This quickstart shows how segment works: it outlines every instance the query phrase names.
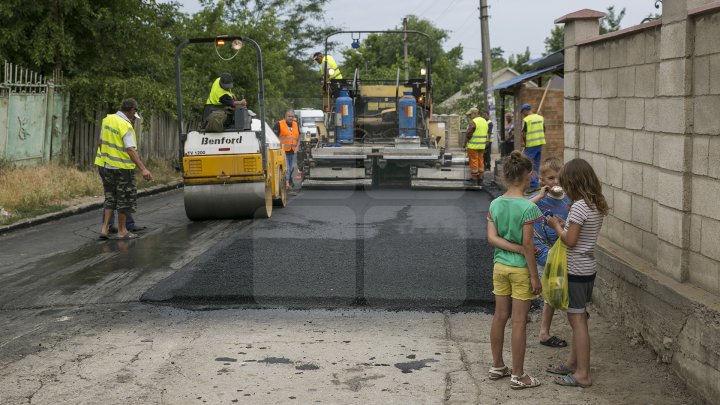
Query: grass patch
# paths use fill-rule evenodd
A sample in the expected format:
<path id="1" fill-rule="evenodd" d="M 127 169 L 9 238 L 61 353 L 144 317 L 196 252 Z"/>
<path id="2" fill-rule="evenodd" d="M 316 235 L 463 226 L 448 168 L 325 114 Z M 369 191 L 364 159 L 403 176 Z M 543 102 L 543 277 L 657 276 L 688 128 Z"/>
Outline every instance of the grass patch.
<path id="1" fill-rule="evenodd" d="M 59 211 L 77 201 L 89 198 L 102 198 L 103 193 L 100 179 L 96 170 L 83 170 L 54 163 L 49 163 L 39 166 L 26 166 L 0 165 L 0 210 L 0 225 L 8 225 L 24 219 L 47 213 Z M 144 163 L 154 175 L 154 180 L 149 182 L 145 181 L 136 170 L 137 188 L 141 189 L 167 183 L 181 178 L 180 174 L 175 171 L 171 162 L 157 159 L 151 159 Z"/>

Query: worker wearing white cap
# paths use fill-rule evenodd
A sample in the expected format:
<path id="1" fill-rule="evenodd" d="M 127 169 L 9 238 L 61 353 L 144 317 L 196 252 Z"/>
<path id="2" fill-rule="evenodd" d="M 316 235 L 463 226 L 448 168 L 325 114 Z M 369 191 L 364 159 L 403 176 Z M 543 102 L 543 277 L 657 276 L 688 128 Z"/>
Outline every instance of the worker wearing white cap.
<path id="1" fill-rule="evenodd" d="M 483 154 L 486 147 L 488 130 L 488 124 L 486 120 L 479 116 L 479 109 L 472 107 L 466 113 L 470 120 L 463 145 L 464 148 L 467 148 L 467 152 L 471 173 L 471 181 L 475 184 L 480 185 L 484 177 L 484 171 Z"/>

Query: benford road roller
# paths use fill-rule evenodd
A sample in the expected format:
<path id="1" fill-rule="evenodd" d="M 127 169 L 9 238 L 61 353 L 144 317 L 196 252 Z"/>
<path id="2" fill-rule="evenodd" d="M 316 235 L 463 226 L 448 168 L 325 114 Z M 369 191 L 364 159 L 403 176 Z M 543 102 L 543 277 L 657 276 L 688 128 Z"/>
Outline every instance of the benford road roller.
<path id="1" fill-rule="evenodd" d="M 252 218 L 269 218 L 272 214 L 273 206 L 284 207 L 287 201 L 287 191 L 285 187 L 286 164 L 285 157 L 280 141 L 265 121 L 264 93 L 262 55 L 259 45 L 251 38 L 239 36 L 225 35 L 211 38 L 195 38 L 186 40 L 177 46 L 175 58 L 177 104 L 178 108 L 179 158 L 182 163 L 184 190 L 184 204 L 187 217 L 191 220 Z M 207 44 L 219 47 L 229 43 L 238 52 L 244 44 L 250 44 L 256 49 L 258 78 L 258 115 L 243 107 L 233 109 L 205 104 L 200 128 L 184 132 L 180 66 L 180 54 L 185 47 L 191 44 Z M 219 125 L 207 125 L 211 114 L 218 115 L 218 110 L 222 118 Z"/>

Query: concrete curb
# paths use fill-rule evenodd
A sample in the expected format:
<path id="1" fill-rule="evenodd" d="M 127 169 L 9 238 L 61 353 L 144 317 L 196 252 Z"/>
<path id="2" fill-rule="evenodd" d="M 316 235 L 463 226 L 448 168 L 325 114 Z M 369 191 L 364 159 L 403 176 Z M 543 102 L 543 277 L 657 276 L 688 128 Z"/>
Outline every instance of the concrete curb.
<path id="1" fill-rule="evenodd" d="M 70 206 L 60 211 L 45 214 L 32 218 L 27 219 L 5 226 L 0 226 L 0 235 L 17 230 L 78 214 L 101 208 L 104 202 L 103 198 L 98 198 L 97 201 Z M 162 192 L 180 188 L 184 185 L 182 180 L 177 180 L 169 183 L 138 190 L 138 197 L 142 197 L 157 194 Z"/>

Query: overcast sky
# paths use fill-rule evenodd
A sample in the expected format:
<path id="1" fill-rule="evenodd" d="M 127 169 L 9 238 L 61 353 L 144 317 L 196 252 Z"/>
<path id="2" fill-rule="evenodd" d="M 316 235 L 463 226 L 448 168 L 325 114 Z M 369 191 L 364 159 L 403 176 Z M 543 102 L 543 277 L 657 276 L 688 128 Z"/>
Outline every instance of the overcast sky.
<path id="1" fill-rule="evenodd" d="M 412 14 L 431 21 L 436 27 L 449 31 L 449 38 L 443 45 L 446 50 L 458 45 L 463 45 L 463 61 L 468 63 L 481 58 L 480 26 L 479 19 L 479 0 L 331 0 L 326 12 L 327 21 L 345 30 L 384 30 L 402 27 L 402 17 Z M 608 6 L 615 5 L 616 11 L 626 8 L 626 13 L 621 24 L 622 29 L 637 24 L 650 13 L 661 13 L 654 6 L 655 0 L 610 1 L 604 0 L 488 0 L 491 47 L 501 47 L 505 52 L 505 57 L 524 52 L 526 47 L 530 48 L 531 57 L 540 57 L 544 50 L 544 41 L 554 26 L 553 21 L 561 16 L 584 8 L 588 8 L 604 12 Z M 184 7 L 185 11 L 191 13 L 199 9 L 198 0 L 178 0 Z M 324 44 L 318 44 L 319 51 Z"/>

